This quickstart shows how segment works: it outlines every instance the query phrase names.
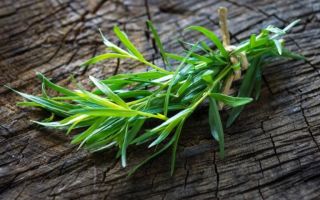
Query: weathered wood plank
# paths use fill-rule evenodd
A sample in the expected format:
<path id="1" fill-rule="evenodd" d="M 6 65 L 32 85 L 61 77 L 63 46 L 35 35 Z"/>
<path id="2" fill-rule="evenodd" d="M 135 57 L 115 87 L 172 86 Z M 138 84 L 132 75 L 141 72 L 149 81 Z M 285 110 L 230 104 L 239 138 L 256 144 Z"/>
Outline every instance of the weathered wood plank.
<path id="1" fill-rule="evenodd" d="M 47 113 L 15 107 L 15 102 L 20 98 L 1 86 L 0 93 L 0 199 L 190 199 L 314 199 L 320 196 L 320 102 L 319 78 L 320 62 L 320 2 L 316 0 L 297 1 L 251 0 L 206 0 L 202 1 L 190 0 L 182 1 L 178 0 L 100 1 L 61 1 L 20 0 L 18 1 L 0 1 L 0 85 L 8 84 L 20 90 L 35 93 L 40 92 L 39 83 L 35 77 L 35 71 L 40 71 L 60 84 L 70 85 L 69 76 L 74 73 L 76 79 L 86 85 L 89 75 L 101 77 L 120 72 L 140 70 L 142 66 L 127 62 L 119 63 L 112 61 L 88 69 L 79 68 L 79 64 L 86 59 L 104 50 L 97 29 L 100 28 L 113 39 L 112 26 L 118 24 L 128 32 L 129 36 L 147 57 L 157 63 L 162 63 L 158 53 L 154 48 L 146 30 L 145 21 L 149 19 L 153 20 L 163 38 L 166 49 L 177 52 L 182 48 L 174 40 L 179 37 L 189 40 L 203 37 L 194 33 L 182 34 L 182 29 L 192 24 L 201 25 L 217 30 L 218 21 L 216 11 L 219 6 L 226 6 L 230 11 L 230 30 L 233 42 L 239 41 L 269 24 L 282 26 L 299 17 L 303 21 L 287 36 L 287 45 L 306 56 L 307 61 L 285 61 L 277 62 L 265 68 L 263 77 L 264 83 L 260 100 L 247 107 L 236 124 L 226 130 L 226 158 L 222 160 L 216 154 L 217 148 L 210 135 L 205 105 L 192 116 L 184 129 L 179 148 L 176 173 L 172 178 L 169 174 L 169 153 L 148 164 L 130 179 L 126 178 L 127 169 L 121 169 L 119 162 L 114 160 L 114 152 L 105 152 L 92 155 L 84 150 L 76 151 L 75 147 L 69 144 L 70 137 L 64 136 L 62 132 L 45 129 L 32 124 L 29 120 L 43 118 Z M 129 167 L 137 163 L 147 155 L 144 149 L 135 149 L 129 155 Z"/>

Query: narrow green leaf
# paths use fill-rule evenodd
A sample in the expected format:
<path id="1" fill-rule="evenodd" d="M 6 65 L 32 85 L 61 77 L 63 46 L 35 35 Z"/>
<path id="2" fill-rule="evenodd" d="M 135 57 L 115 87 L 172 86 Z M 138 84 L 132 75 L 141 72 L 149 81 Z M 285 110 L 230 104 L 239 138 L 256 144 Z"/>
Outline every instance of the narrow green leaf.
<path id="1" fill-rule="evenodd" d="M 78 123 L 83 120 L 89 117 L 88 115 L 82 114 L 77 114 L 73 115 L 62 120 L 58 122 L 44 122 L 32 121 L 40 125 L 50 127 L 62 127 L 67 126 L 74 123 L 78 122 Z"/>
<path id="2" fill-rule="evenodd" d="M 115 26 L 114 29 L 114 31 L 117 36 L 124 46 L 128 48 L 127 49 L 141 61 L 143 60 L 143 61 L 145 60 L 143 56 L 132 43 L 128 38 L 126 34 L 120 30 L 118 26 Z"/>
<path id="3" fill-rule="evenodd" d="M 17 102 L 16 104 L 17 106 L 32 107 L 44 107 L 42 105 L 35 102 L 23 101 L 25 102 Z"/>
<path id="4" fill-rule="evenodd" d="M 122 133 L 125 129 L 123 118 L 118 118 L 116 122 L 117 123 L 116 125 L 111 123 L 108 121 L 106 121 L 100 125 L 97 129 L 93 130 L 80 144 L 78 148 L 78 149 L 82 147 L 83 145 L 88 144 L 96 143 L 96 141 L 101 139 L 102 138 L 114 138 L 118 135 Z M 123 123 L 118 123 L 121 122 Z"/>
<path id="5" fill-rule="evenodd" d="M 106 99 L 92 93 L 88 92 L 84 90 L 80 91 L 77 91 L 76 94 L 81 97 L 85 99 L 86 100 L 90 101 L 91 103 L 95 103 L 109 108 L 116 109 L 122 109 L 124 108 Z"/>
<path id="6" fill-rule="evenodd" d="M 69 115 L 68 108 L 70 109 L 70 107 L 65 107 L 68 105 L 66 104 L 60 103 L 52 100 L 41 97 L 39 97 L 31 95 L 17 91 L 9 87 L 8 88 L 10 89 L 21 96 L 33 102 L 46 109 L 58 113 L 56 114 L 61 114 L 67 116 Z M 27 103 L 23 104 L 26 105 L 27 105 Z M 29 105 L 30 107 L 30 104 Z"/>
<path id="7" fill-rule="evenodd" d="M 211 93 L 210 96 L 215 99 L 215 100 L 220 101 L 232 107 L 235 107 L 244 105 L 249 103 L 253 100 L 252 98 L 244 97 L 237 97 L 229 96 L 224 94 L 218 93 Z"/>
<path id="8" fill-rule="evenodd" d="M 69 96 L 76 96 L 76 94 L 72 91 L 60 86 L 53 83 L 42 74 L 38 72 L 37 73 L 37 77 L 41 79 L 44 84 L 50 88 L 62 94 Z"/>
<path id="9" fill-rule="evenodd" d="M 104 43 L 107 47 L 112 49 L 113 51 L 118 53 L 121 54 L 129 56 L 131 56 L 128 52 L 122 49 L 113 43 L 108 40 L 103 34 L 99 28 L 99 31 Z"/>
<path id="10" fill-rule="evenodd" d="M 130 53 L 124 50 L 112 43 L 108 40 L 103 35 L 100 30 L 100 32 L 102 37 L 105 44 L 114 51 L 120 54 L 127 55 L 131 58 L 132 58 L 141 62 L 151 67 L 156 70 L 160 71 L 167 74 L 171 74 L 172 73 L 155 65 L 145 60 L 143 56 L 136 48 L 131 42 L 128 38 L 125 33 L 120 30 L 116 25 L 114 28 L 114 29 L 115 34 L 117 35 L 119 39 L 127 48 L 130 52 Z"/>
<path id="11" fill-rule="evenodd" d="M 91 76 L 89 76 L 90 79 L 97 87 L 99 89 L 105 94 L 112 100 L 119 105 L 125 108 L 129 108 L 127 104 L 116 94 L 105 84 L 99 80 Z"/>
<path id="12" fill-rule="evenodd" d="M 177 120 L 182 119 L 183 119 L 188 115 L 190 114 L 192 110 L 188 108 L 184 110 L 183 110 L 171 117 L 167 120 L 161 124 L 154 128 L 148 131 L 142 135 L 136 138 L 132 143 L 140 143 L 144 141 L 148 138 L 149 138 L 159 132 L 163 130 L 170 124 Z"/>
<path id="13" fill-rule="evenodd" d="M 226 51 L 218 37 L 217 38 L 216 34 L 203 27 L 199 26 L 191 26 L 186 29 L 188 30 L 193 30 L 201 32 L 203 34 L 213 42 L 217 47 L 220 51 L 224 57 L 228 57 L 228 52 Z"/>
<path id="14" fill-rule="evenodd" d="M 168 112 L 168 108 L 170 97 L 171 92 L 172 88 L 175 83 L 179 73 L 181 69 L 184 65 L 186 61 L 190 56 L 196 48 L 198 46 L 196 45 L 192 47 L 192 48 L 184 58 L 183 60 L 176 69 L 174 74 L 169 84 L 169 86 L 166 92 L 166 94 L 164 104 L 164 115 L 167 116 Z"/>
<path id="15" fill-rule="evenodd" d="M 250 47 L 253 48 L 256 46 L 256 35 L 254 34 L 253 33 L 250 37 Z"/>
<path id="16" fill-rule="evenodd" d="M 260 96 L 261 91 L 262 77 L 261 70 L 261 66 L 258 66 L 256 70 L 255 82 L 254 91 L 254 96 L 255 100 L 258 100 Z"/>
<path id="17" fill-rule="evenodd" d="M 42 82 L 41 86 L 42 96 L 45 98 L 49 98 L 49 96 L 47 94 L 46 89 L 45 85 L 46 86 L 44 82 Z"/>
<path id="18" fill-rule="evenodd" d="M 95 120 L 93 124 L 83 132 L 77 135 L 72 139 L 71 144 L 77 144 L 79 143 L 89 136 L 93 131 L 97 129 L 106 118 L 97 118 L 97 120 Z"/>
<path id="19" fill-rule="evenodd" d="M 149 148 L 153 147 L 153 146 L 157 145 L 163 141 L 165 139 L 166 139 L 171 132 L 177 125 L 180 122 L 185 118 L 182 119 L 177 119 L 172 122 L 166 127 L 164 129 L 157 138 L 157 139 L 152 142 L 148 147 Z"/>
<path id="20" fill-rule="evenodd" d="M 287 32 L 289 30 L 301 21 L 302 20 L 298 19 L 292 22 L 282 30 L 285 32 Z"/>
<path id="21" fill-rule="evenodd" d="M 92 58 L 88 60 L 81 64 L 81 66 L 84 66 L 94 64 L 107 59 L 114 58 L 132 58 L 131 56 L 123 54 L 115 53 L 104 53 L 106 54 L 99 55 Z"/>
<path id="22" fill-rule="evenodd" d="M 174 135 L 174 142 L 172 151 L 171 164 L 171 172 L 170 170 L 171 177 L 173 175 L 175 167 L 176 159 L 176 155 L 178 143 L 181 133 L 182 128 L 185 121 L 185 119 L 183 119 L 179 124 L 179 126 L 178 126 Z"/>
<path id="23" fill-rule="evenodd" d="M 251 95 L 254 85 L 255 76 L 255 72 L 257 68 L 260 64 L 260 58 L 256 58 L 258 59 L 253 60 L 246 73 L 247 74 L 245 74 L 240 87 L 238 96 L 241 97 L 247 97 Z M 243 109 L 245 107 L 243 106 L 239 106 L 237 107 L 232 109 L 229 115 L 226 126 L 229 127 L 235 120 L 239 115 Z"/>
<path id="24" fill-rule="evenodd" d="M 265 29 L 268 31 L 274 33 L 278 35 L 282 35 L 285 34 L 285 30 L 284 32 L 283 30 L 278 28 L 271 25 L 270 25 Z"/>
<path id="25" fill-rule="evenodd" d="M 123 74 L 118 74 L 110 77 L 107 79 L 101 81 L 105 82 L 104 81 L 124 80 L 132 78 L 145 79 L 147 80 L 156 79 L 166 76 L 168 74 L 159 71 L 151 70 L 150 71 L 144 72 L 131 73 Z"/>
<path id="26" fill-rule="evenodd" d="M 282 46 L 279 40 L 275 39 L 273 39 L 273 41 L 276 47 L 279 54 L 280 55 L 282 55 Z"/>
<path id="27" fill-rule="evenodd" d="M 190 114 L 191 114 L 192 110 L 193 109 L 186 108 L 188 109 L 185 109 L 179 112 L 158 126 L 154 128 L 150 131 L 155 132 L 156 132 L 162 128 L 165 127 L 174 121 L 180 118 L 181 119 L 185 118 L 186 117 Z"/>
<path id="28" fill-rule="evenodd" d="M 185 58 L 185 57 L 175 54 L 171 53 L 166 53 L 166 56 L 174 60 L 182 62 Z M 195 60 L 193 60 L 189 58 L 190 59 L 186 59 L 185 62 L 186 63 L 191 64 L 195 64 L 198 62 Z"/>
<path id="29" fill-rule="evenodd" d="M 299 54 L 292 52 L 285 48 L 281 49 L 283 50 L 282 55 L 284 57 L 286 57 L 299 60 L 305 60 L 307 59 L 303 56 Z"/>
<path id="30" fill-rule="evenodd" d="M 213 81 L 213 77 L 211 76 L 215 73 L 214 72 L 213 70 L 207 70 L 202 74 L 201 78 L 208 83 L 212 83 Z"/>
<path id="31" fill-rule="evenodd" d="M 75 113 L 85 114 L 91 116 L 95 116 L 99 117 L 103 116 L 118 117 L 134 117 L 138 115 L 147 117 L 151 118 L 155 118 L 165 120 L 167 120 L 168 119 L 164 116 L 160 114 L 155 114 L 139 111 L 135 110 L 123 109 L 103 108 L 87 108 L 83 109 L 75 109 L 70 111 L 70 113 L 72 113 L 77 114 Z"/>
<path id="32" fill-rule="evenodd" d="M 213 60 L 209 58 L 205 56 L 204 56 L 194 53 L 192 53 L 191 57 L 200 61 L 207 63 L 211 63 L 212 61 Z"/>
<path id="33" fill-rule="evenodd" d="M 138 111 L 130 110 L 119 109 L 105 108 L 100 108 L 96 109 L 92 108 L 87 108 L 85 109 L 77 109 L 70 112 L 74 113 L 78 113 L 83 114 L 90 116 L 97 117 L 108 117 L 106 116 L 115 117 L 133 117 L 139 115 L 139 113 Z"/>
<path id="34" fill-rule="evenodd" d="M 209 98 L 209 106 L 210 104 L 209 111 L 209 123 L 211 131 L 212 136 L 218 141 L 219 145 L 219 150 L 220 150 L 219 154 L 223 159 L 224 155 L 224 137 L 223 128 L 217 104 L 214 98 L 210 97 Z"/>
<path id="35" fill-rule="evenodd" d="M 181 96 L 191 84 L 192 82 L 193 77 L 190 75 L 188 77 L 184 82 L 179 88 L 176 95 Z"/>
<path id="36" fill-rule="evenodd" d="M 129 131 L 128 133 L 128 122 L 126 122 L 125 126 L 124 135 L 123 142 L 121 148 L 121 163 L 122 167 L 126 167 L 127 163 L 126 165 L 126 150 L 129 143 L 128 138 L 129 138 L 128 135 Z"/>
<path id="37" fill-rule="evenodd" d="M 138 119 L 131 123 L 133 123 L 133 124 L 130 130 L 129 129 L 128 139 L 128 143 L 131 144 L 131 143 L 136 136 L 138 134 L 146 120 L 147 119 L 140 118 Z"/>
<path id="38" fill-rule="evenodd" d="M 126 99 L 132 98 L 136 98 L 136 99 L 148 96 L 154 93 L 150 92 L 152 91 L 144 90 L 136 90 L 132 91 L 122 91 L 116 94 L 121 98 Z"/>
<path id="39" fill-rule="evenodd" d="M 208 52 L 212 52 L 212 49 L 203 41 L 201 41 L 200 44 L 203 49 Z"/>
<path id="40" fill-rule="evenodd" d="M 101 146 L 98 148 L 97 147 L 92 145 L 93 146 L 87 147 L 91 152 L 95 152 L 104 150 L 112 147 L 117 144 L 116 141 L 109 142 L 109 143 L 106 141 L 104 141 L 105 145 Z"/>
<path id="41" fill-rule="evenodd" d="M 166 55 L 164 48 L 157 31 L 153 24 L 149 19 L 147 22 L 148 29 L 149 28 L 151 31 L 157 46 L 159 49 L 161 55 L 165 64 L 165 65 L 170 67 L 167 56 Z"/>

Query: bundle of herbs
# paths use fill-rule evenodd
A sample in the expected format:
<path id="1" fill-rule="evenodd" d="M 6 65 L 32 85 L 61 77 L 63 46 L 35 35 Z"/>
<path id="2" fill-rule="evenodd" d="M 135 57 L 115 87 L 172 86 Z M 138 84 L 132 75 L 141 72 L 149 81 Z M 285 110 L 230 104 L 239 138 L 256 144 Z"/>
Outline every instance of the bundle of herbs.
<path id="1" fill-rule="evenodd" d="M 116 26 L 113 31 L 122 44 L 124 48 L 114 44 L 101 34 L 103 41 L 109 52 L 90 59 L 82 65 L 88 65 L 97 63 L 108 59 L 130 59 L 141 63 L 153 69 L 149 71 L 136 73 L 115 75 L 102 80 L 89 76 L 96 89 L 88 91 L 81 87 L 76 90 L 71 90 L 55 84 L 38 72 L 38 76 L 42 82 L 42 96 L 36 96 L 16 91 L 14 91 L 29 101 L 19 102 L 18 106 L 39 107 L 49 111 L 54 114 L 50 121 L 34 122 L 47 127 L 67 129 L 67 135 L 74 129 L 84 130 L 75 134 L 71 142 L 94 152 L 104 150 L 111 147 L 118 148 L 117 157 L 121 157 L 121 163 L 124 168 L 127 164 L 127 152 L 129 147 L 133 145 L 148 145 L 148 148 L 155 148 L 155 152 L 141 163 L 132 169 L 131 173 L 148 161 L 168 149 L 172 149 L 171 174 L 174 170 L 177 147 L 183 126 L 189 116 L 205 101 L 209 100 L 209 124 L 213 138 L 219 143 L 219 156 L 224 157 L 224 135 L 219 110 L 223 110 L 223 104 L 231 107 L 226 124 L 227 128 L 233 123 L 243 109 L 244 105 L 259 97 L 261 84 L 261 72 L 265 63 L 276 57 L 285 57 L 301 59 L 300 55 L 291 52 L 284 47 L 283 35 L 299 21 L 295 21 L 283 29 L 272 26 L 269 26 L 256 35 L 251 35 L 249 40 L 243 42 L 237 46 L 230 46 L 230 40 L 227 28 L 226 9 L 222 8 L 219 13 L 223 41 L 222 43 L 215 33 L 201 26 L 190 26 L 186 30 L 201 32 L 211 43 L 202 41 L 195 43 L 186 43 L 189 47 L 181 54 L 172 54 L 165 51 L 155 28 L 150 21 L 146 23 L 154 38 L 166 66 L 175 61 L 178 65 L 167 70 L 148 61 L 121 30 Z M 228 96 L 231 83 L 236 80 L 240 83 L 236 96 Z M 153 119 L 159 124 L 150 130 L 143 130 L 145 122 Z M 49 96 L 47 92 L 49 88 L 57 92 L 58 96 Z M 212 42 L 216 48 L 212 48 Z"/>

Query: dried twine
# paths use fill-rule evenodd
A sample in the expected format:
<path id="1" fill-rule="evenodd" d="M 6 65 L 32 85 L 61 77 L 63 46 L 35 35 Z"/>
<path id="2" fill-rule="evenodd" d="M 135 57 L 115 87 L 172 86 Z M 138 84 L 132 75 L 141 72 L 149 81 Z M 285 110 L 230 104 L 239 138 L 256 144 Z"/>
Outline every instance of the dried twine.
<path id="1" fill-rule="evenodd" d="M 248 68 L 249 64 L 246 55 L 242 52 L 237 55 L 232 55 L 230 56 L 230 60 L 233 65 L 240 63 L 241 69 L 235 69 L 233 73 L 229 75 L 225 81 L 222 89 L 222 93 L 228 95 L 230 91 L 233 81 L 239 80 L 241 77 L 241 70 L 245 70 Z M 229 52 L 232 52 L 236 47 L 232 45 L 230 45 L 230 35 L 228 30 L 228 26 L 227 17 L 228 12 L 227 8 L 221 6 L 218 10 L 219 18 L 220 32 L 221 30 L 222 39 L 224 48 Z M 224 105 L 223 102 L 219 102 L 219 109 L 222 110 Z"/>

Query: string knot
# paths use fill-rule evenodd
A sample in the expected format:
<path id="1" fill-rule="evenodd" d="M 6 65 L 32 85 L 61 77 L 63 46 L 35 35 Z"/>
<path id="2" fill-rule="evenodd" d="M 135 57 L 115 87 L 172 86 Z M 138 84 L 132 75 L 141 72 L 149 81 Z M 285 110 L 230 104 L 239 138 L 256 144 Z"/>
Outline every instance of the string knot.
<path id="1" fill-rule="evenodd" d="M 222 37 L 223 45 L 227 52 L 229 52 L 230 56 L 230 62 L 235 66 L 234 69 L 234 73 L 229 75 L 225 81 L 223 86 L 222 93 L 228 95 L 230 91 L 231 85 L 232 87 L 232 82 L 240 79 L 241 77 L 241 70 L 245 70 L 248 68 L 249 64 L 246 56 L 244 52 L 241 52 L 236 54 L 232 54 L 232 53 L 236 48 L 236 46 L 230 45 L 230 35 L 228 30 L 227 15 L 228 11 L 226 7 L 221 7 L 218 9 L 219 17 L 219 21 L 220 29 Z M 219 101 L 219 108 L 223 110 L 223 103 Z"/>

